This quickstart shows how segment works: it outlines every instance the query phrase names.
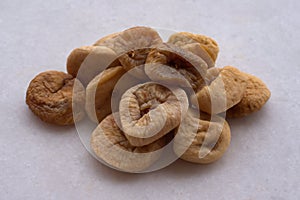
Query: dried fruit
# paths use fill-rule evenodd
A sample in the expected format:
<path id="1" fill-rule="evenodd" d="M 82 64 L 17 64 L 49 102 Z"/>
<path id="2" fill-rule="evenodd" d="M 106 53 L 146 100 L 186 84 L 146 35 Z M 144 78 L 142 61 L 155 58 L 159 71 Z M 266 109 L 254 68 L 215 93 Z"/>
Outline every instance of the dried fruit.
<path id="1" fill-rule="evenodd" d="M 156 48 L 151 51 L 148 56 L 146 61 L 145 70 L 146 73 L 150 79 L 156 81 L 166 83 L 172 85 L 178 85 L 184 87 L 192 87 L 195 91 L 201 85 L 202 85 L 204 81 L 203 77 L 205 76 L 207 68 L 207 64 L 199 57 L 191 53 L 173 45 L 169 44 L 163 44 Z"/>
<path id="2" fill-rule="evenodd" d="M 129 29 L 128 29 L 121 32 L 115 36 L 110 37 L 112 38 L 107 39 L 100 44 L 108 47 L 112 49 L 119 55 L 118 59 L 123 67 L 128 71 L 133 68 L 138 66 L 142 66 L 144 64 L 150 49 L 157 45 L 162 43 L 162 40 L 159 35 L 154 29 L 147 27 L 134 27 Z M 144 72 L 143 67 L 140 67 L 135 74 L 137 77 L 142 79 L 146 77 Z"/>
<path id="3" fill-rule="evenodd" d="M 188 100 L 184 91 L 179 88 L 166 88 L 166 87 L 149 81 L 148 83 L 140 84 L 131 88 L 124 93 L 120 102 L 119 108 L 121 124 L 126 137 L 133 146 L 143 146 L 149 144 L 165 135 L 177 126 L 178 126 L 181 121 L 181 117 L 186 113 L 188 106 Z"/>
<path id="4" fill-rule="evenodd" d="M 104 45 L 105 47 L 105 42 L 106 44 L 107 40 L 110 40 L 114 38 L 119 36 L 120 32 L 115 32 L 117 33 L 113 33 L 101 38 L 94 43 L 93 46 L 99 46 Z"/>
<path id="5" fill-rule="evenodd" d="M 180 47 L 185 50 L 189 51 L 203 59 L 207 64 L 208 66 L 208 68 L 210 68 L 214 67 L 215 63 L 215 62 L 208 53 L 203 47 L 198 41 L 192 39 L 192 38 L 181 33 L 176 33 L 172 35 L 171 35 L 168 41 L 168 43 Z"/>
<path id="6" fill-rule="evenodd" d="M 254 76 L 249 74 L 243 73 L 248 78 L 247 81 L 247 85 L 241 101 L 236 105 L 228 110 L 227 112 L 227 116 L 232 118 L 237 117 L 243 117 L 248 115 L 261 109 L 266 102 L 267 102 L 271 95 L 271 92 L 263 82 L 263 81 L 258 78 Z"/>
<path id="7" fill-rule="evenodd" d="M 84 117 L 84 113 L 85 93 L 84 88 L 81 83 L 70 75 L 63 72 L 55 71 L 47 71 L 37 75 L 30 83 L 26 95 L 26 102 L 31 110 L 36 115 L 42 120 L 49 123 L 61 125 L 68 125 L 80 120 Z M 78 109 L 78 112 L 73 115 L 72 106 L 72 100 L 74 105 L 78 108 L 83 108 L 82 110 Z M 76 99 L 73 99 L 73 92 L 77 92 L 76 93 Z M 73 91 L 73 87 L 75 83 L 76 80 L 76 86 L 75 91 Z"/>
<path id="8" fill-rule="evenodd" d="M 108 68 L 95 77 L 88 85 L 86 91 L 86 103 L 85 108 L 88 115 L 91 120 L 95 122 L 100 122 L 108 115 L 112 113 L 111 106 L 111 99 L 112 93 L 116 84 L 121 77 L 126 73 L 122 66 L 118 66 L 116 67 Z M 125 84 L 129 84 L 131 83 L 126 82 Z"/>
<path id="9" fill-rule="evenodd" d="M 185 44 L 198 43 L 199 43 L 204 50 L 208 53 L 214 62 L 216 61 L 218 55 L 219 49 L 217 42 L 211 38 L 203 35 L 195 34 L 187 32 L 181 32 L 171 35 L 168 41 L 168 43 L 170 43 L 174 44 L 178 46 L 184 46 Z"/>
<path id="10" fill-rule="evenodd" d="M 208 86 L 203 87 L 200 91 L 197 92 L 195 96 L 192 97 L 191 101 L 195 106 L 198 103 L 200 110 L 210 114 L 215 114 L 224 112 L 240 102 L 243 96 L 246 86 L 247 77 L 241 72 L 237 69 L 233 67 L 227 66 L 220 70 L 219 76 Z"/>
<path id="11" fill-rule="evenodd" d="M 188 114 L 185 116 L 184 120 L 179 127 L 174 140 L 173 148 L 175 153 L 182 159 L 190 162 L 203 164 L 207 164 L 215 161 L 222 157 L 225 152 L 229 146 L 230 142 L 230 128 L 227 122 L 223 118 L 216 116 L 209 117 L 201 115 L 194 110 L 189 110 Z"/>
<path id="12" fill-rule="evenodd" d="M 219 76 L 221 69 L 213 67 L 213 68 L 208 69 L 205 77 L 205 81 L 206 85 L 210 85 L 212 81 L 213 81 Z"/>
<path id="13" fill-rule="evenodd" d="M 129 172 L 137 172 L 147 168 L 157 160 L 161 154 L 162 148 L 166 143 L 166 138 L 162 138 L 150 144 L 145 146 L 139 147 L 132 146 L 124 135 L 124 132 L 118 127 L 118 123 L 115 121 L 120 119 L 113 119 L 120 115 L 117 113 L 108 116 L 99 124 L 92 134 L 91 141 L 91 147 L 93 151 L 97 156 L 105 161 L 105 162 L 118 169 Z"/>
<path id="14" fill-rule="evenodd" d="M 118 60 L 116 60 L 117 56 L 115 52 L 109 48 L 102 46 L 82 46 L 84 47 L 77 48 L 72 51 L 68 57 L 67 62 L 67 69 L 68 73 L 72 75 L 73 77 L 77 77 L 84 85 L 87 85 L 95 76 L 108 67 L 118 66 L 119 64 Z"/>

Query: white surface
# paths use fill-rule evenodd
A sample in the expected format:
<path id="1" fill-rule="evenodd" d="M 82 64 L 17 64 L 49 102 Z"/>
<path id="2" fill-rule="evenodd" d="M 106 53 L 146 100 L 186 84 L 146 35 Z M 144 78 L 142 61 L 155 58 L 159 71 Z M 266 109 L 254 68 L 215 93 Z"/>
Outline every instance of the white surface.
<path id="1" fill-rule="evenodd" d="M 0 0 L 0 47 L 1 53 L 0 96 L 1 119 L 0 136 L 0 199 L 179 199 L 240 199 L 244 200 L 257 199 L 299 199 L 299 156 L 300 152 L 299 93 L 300 17 L 300 2 L 295 0 L 277 1 L 228 1 L 179 1 L 120 1 L 80 1 L 68 0 L 63 3 L 59 0 L 53 1 L 26 1 Z M 66 57 L 73 48 L 91 44 L 102 36 L 134 25 L 145 25 L 206 34 L 215 38 L 218 42 L 221 49 L 217 65 L 221 67 L 229 64 L 238 67 L 242 70 L 256 75 L 266 82 L 272 92 L 272 97 L 262 111 L 246 118 L 230 121 L 232 132 L 232 143 L 226 155 L 219 162 L 205 166 L 195 165 L 179 161 L 164 169 L 153 173 L 136 175 L 121 173 L 110 169 L 99 163 L 90 156 L 81 144 L 75 129 L 71 127 L 57 127 L 43 123 L 30 112 L 24 101 L 26 89 L 30 80 L 38 73 L 49 69 L 64 70 Z"/>

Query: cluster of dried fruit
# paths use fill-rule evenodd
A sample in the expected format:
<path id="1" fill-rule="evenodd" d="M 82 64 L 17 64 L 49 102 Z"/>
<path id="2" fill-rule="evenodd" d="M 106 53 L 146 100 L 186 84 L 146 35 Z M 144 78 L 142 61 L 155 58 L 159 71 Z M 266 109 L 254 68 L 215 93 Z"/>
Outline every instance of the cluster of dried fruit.
<path id="1" fill-rule="evenodd" d="M 86 46 L 74 49 L 67 59 L 67 74 L 63 72 L 49 71 L 41 73 L 32 80 L 27 91 L 26 102 L 31 110 L 45 122 L 63 125 L 71 124 L 82 119 L 85 112 L 92 121 L 100 123 L 91 135 L 91 147 L 96 155 L 110 165 L 118 169 L 131 172 L 144 170 L 156 161 L 162 153 L 164 147 L 172 141 L 173 149 L 176 155 L 184 160 L 196 163 L 210 163 L 220 158 L 229 146 L 230 140 L 230 128 L 224 117 L 242 117 L 259 110 L 266 103 L 270 96 L 270 92 L 263 82 L 252 75 L 244 73 L 233 67 L 216 68 L 215 63 L 219 50 L 217 43 L 212 39 L 206 36 L 184 32 L 176 33 L 170 36 L 167 42 L 164 42 L 156 31 L 147 27 L 134 27 L 124 31 L 112 34 L 100 39 L 92 46 Z M 115 92 L 119 94 L 117 107 L 112 109 L 112 96 Z M 74 106 L 80 108 L 73 111 Z M 73 90 L 74 83 L 78 86 Z"/>

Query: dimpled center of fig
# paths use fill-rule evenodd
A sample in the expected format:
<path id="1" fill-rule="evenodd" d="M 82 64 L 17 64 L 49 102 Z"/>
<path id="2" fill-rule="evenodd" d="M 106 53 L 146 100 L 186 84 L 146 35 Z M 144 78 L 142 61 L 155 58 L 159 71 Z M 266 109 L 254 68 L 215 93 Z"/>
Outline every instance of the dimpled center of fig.
<path id="1" fill-rule="evenodd" d="M 167 99 L 171 93 L 168 89 L 162 86 L 158 85 L 146 85 L 146 86 L 139 88 L 134 94 L 136 97 L 138 101 L 140 109 L 141 116 L 142 116 L 148 113 L 149 111 L 154 109 L 161 104 L 167 101 Z"/>

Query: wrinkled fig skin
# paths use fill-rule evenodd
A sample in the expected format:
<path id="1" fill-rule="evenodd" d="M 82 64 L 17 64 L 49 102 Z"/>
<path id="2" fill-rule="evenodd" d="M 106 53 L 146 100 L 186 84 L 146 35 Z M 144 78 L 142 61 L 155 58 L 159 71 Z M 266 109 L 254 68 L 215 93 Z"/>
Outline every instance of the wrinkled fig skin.
<path id="1" fill-rule="evenodd" d="M 172 85 L 178 85 L 182 87 L 190 87 L 196 91 L 204 82 L 204 77 L 206 73 L 207 69 L 207 64 L 199 57 L 189 52 L 182 49 L 171 44 L 162 44 L 150 52 L 147 58 L 145 68 L 145 72 L 151 80 L 161 82 Z"/>
<path id="2" fill-rule="evenodd" d="M 191 111 L 189 111 L 183 122 L 179 127 L 176 135 L 174 139 L 173 149 L 177 156 L 186 161 L 193 162 L 191 163 L 208 164 L 214 162 L 222 157 L 228 148 L 230 143 L 231 134 L 230 133 L 230 128 L 228 124 L 225 120 L 218 116 L 214 116 L 215 121 L 210 121 L 210 117 L 200 115 L 200 120 L 199 115 L 195 116 Z"/>
<path id="3" fill-rule="evenodd" d="M 170 43 L 174 44 L 178 46 L 182 46 L 186 44 L 197 43 L 199 43 L 204 50 L 208 53 L 213 61 L 214 63 L 216 60 L 218 55 L 219 49 L 217 42 L 213 39 L 209 37 L 203 35 L 195 34 L 187 32 L 181 32 L 171 35 L 168 41 L 168 43 Z"/>
<path id="4" fill-rule="evenodd" d="M 123 67 L 128 71 L 133 68 L 139 66 L 144 65 L 148 54 L 151 49 L 155 46 L 163 42 L 158 33 L 154 29 L 147 27 L 132 27 L 134 28 L 127 29 L 117 34 L 108 37 L 98 41 L 95 45 L 100 45 L 108 47 L 115 51 L 118 55 L 118 59 Z M 137 78 L 143 79 L 147 77 L 144 72 L 143 68 L 138 68 Z"/>
<path id="5" fill-rule="evenodd" d="M 73 76 L 78 78 L 85 86 L 98 74 L 105 69 L 109 67 L 119 66 L 120 64 L 114 51 L 104 46 L 85 46 L 74 49 L 70 54 L 67 60 L 67 72 Z"/>
<path id="6" fill-rule="evenodd" d="M 247 81 L 247 85 L 241 101 L 236 105 L 228 110 L 227 113 L 227 117 L 232 118 L 243 117 L 248 115 L 261 109 L 265 103 L 270 99 L 271 93 L 263 81 L 258 78 L 254 76 L 249 74 L 243 73 L 248 78 Z"/>
<path id="7" fill-rule="evenodd" d="M 213 80 L 209 86 L 205 86 L 192 97 L 191 102 L 196 106 L 198 101 L 198 105 L 200 110 L 210 114 L 216 114 L 224 112 L 235 105 L 239 103 L 243 97 L 244 92 L 246 88 L 247 77 L 241 72 L 237 69 L 231 66 L 227 66 L 220 70 L 219 76 L 214 80 Z"/>
<path id="8" fill-rule="evenodd" d="M 96 156 L 102 159 L 107 163 L 114 167 L 123 171 L 132 172 L 137 172 L 147 168 L 158 159 L 160 155 L 162 150 L 161 148 L 166 145 L 167 139 L 164 137 L 150 144 L 145 146 L 139 147 L 132 146 L 124 135 L 124 134 L 118 126 L 114 118 L 120 116 L 117 112 L 106 117 L 97 127 L 92 134 L 91 141 L 91 147 Z"/>
<path id="9" fill-rule="evenodd" d="M 126 137 L 133 146 L 143 146 L 149 144 L 165 135 L 173 129 L 178 126 L 181 121 L 181 116 L 185 114 L 188 108 L 188 100 L 184 91 L 179 88 L 172 89 L 172 91 L 163 86 L 159 85 L 155 83 L 149 82 L 150 83 L 140 84 L 131 88 L 124 93 L 120 102 L 119 108 L 122 127 Z"/>
<path id="10" fill-rule="evenodd" d="M 30 83 L 26 95 L 26 102 L 31 110 L 36 115 L 42 120 L 48 123 L 60 125 L 69 125 L 82 119 L 84 115 L 84 109 L 80 110 L 80 108 L 84 108 L 85 98 L 85 93 L 84 88 L 81 83 L 70 75 L 63 72 L 55 71 L 47 71 L 37 75 Z M 73 99 L 73 103 L 78 109 L 78 113 L 74 113 L 73 117 L 72 105 L 73 91 L 73 87 L 76 80 L 76 99 Z"/>
<path id="11" fill-rule="evenodd" d="M 101 122 L 107 115 L 111 114 L 112 110 L 111 109 L 111 100 L 112 92 L 115 86 L 118 81 L 126 72 L 121 66 L 117 66 L 117 67 L 110 68 L 105 70 L 95 77 L 88 85 L 86 91 L 86 103 L 85 108 L 88 115 L 91 120 L 97 123 L 97 122 Z"/>

